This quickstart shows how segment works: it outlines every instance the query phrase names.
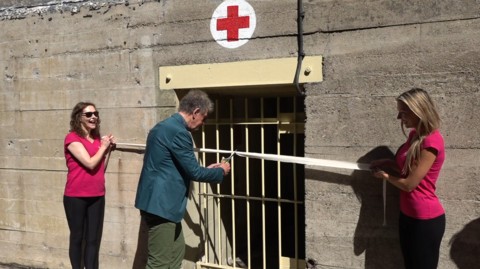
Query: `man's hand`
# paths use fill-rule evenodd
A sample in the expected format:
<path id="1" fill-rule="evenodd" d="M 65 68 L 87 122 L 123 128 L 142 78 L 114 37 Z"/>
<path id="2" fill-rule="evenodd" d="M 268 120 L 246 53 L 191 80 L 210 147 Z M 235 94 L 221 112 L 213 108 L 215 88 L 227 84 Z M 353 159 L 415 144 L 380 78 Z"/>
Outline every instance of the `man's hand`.
<path id="1" fill-rule="evenodd" d="M 221 163 L 217 163 L 211 164 L 205 168 L 222 168 L 224 171 L 224 176 L 225 176 L 229 174 L 231 169 L 230 163 L 226 162 L 225 158 L 222 158 L 222 159 Z"/>
<path id="2" fill-rule="evenodd" d="M 231 169 L 230 163 L 226 162 L 223 159 L 222 161 L 218 167 L 222 168 L 224 171 L 224 176 L 228 175 L 230 173 L 230 169 Z"/>

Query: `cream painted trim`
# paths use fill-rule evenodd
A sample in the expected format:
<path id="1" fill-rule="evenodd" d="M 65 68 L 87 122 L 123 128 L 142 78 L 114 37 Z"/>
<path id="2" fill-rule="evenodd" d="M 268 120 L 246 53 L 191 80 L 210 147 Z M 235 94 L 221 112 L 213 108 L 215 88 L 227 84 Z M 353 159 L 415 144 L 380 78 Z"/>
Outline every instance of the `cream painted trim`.
<path id="1" fill-rule="evenodd" d="M 290 257 L 284 257 L 282 256 L 280 260 L 280 269 L 301 269 L 306 268 L 306 264 L 305 260 L 289 258 Z"/>
<path id="2" fill-rule="evenodd" d="M 160 88 L 162 90 L 217 87 L 246 86 L 263 85 L 270 85 L 293 84 L 294 79 L 297 66 L 297 57 L 291 58 L 273 59 L 235 62 L 206 64 L 177 66 L 167 66 L 159 68 Z M 299 80 L 300 83 L 320 82 L 323 80 L 322 67 L 322 56 L 308 56 L 303 59 Z M 308 74 L 307 69 L 311 71 Z"/>

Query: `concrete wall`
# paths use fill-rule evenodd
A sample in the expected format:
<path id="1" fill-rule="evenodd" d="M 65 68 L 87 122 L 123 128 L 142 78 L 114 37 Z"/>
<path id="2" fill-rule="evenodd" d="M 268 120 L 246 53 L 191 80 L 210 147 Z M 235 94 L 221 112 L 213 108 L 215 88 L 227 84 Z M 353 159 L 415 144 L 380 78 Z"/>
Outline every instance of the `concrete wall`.
<path id="1" fill-rule="evenodd" d="M 395 96 L 413 87 L 422 87 L 431 93 L 438 104 L 443 123 L 441 131 L 445 139 L 446 159 L 437 186 L 437 193 L 446 211 L 447 225 L 441 248 L 440 268 L 474 268 L 478 266 L 478 197 L 478 156 L 478 117 L 480 57 L 477 44 L 480 39 L 478 4 L 466 1 L 351 1 L 320 2 L 306 5 L 308 37 L 306 51 L 313 54 L 324 54 L 324 82 L 307 86 L 306 154 L 313 157 L 365 162 L 384 156 L 392 156 L 405 139 L 396 116 Z M 387 227 L 383 227 L 382 182 L 363 172 L 341 171 L 336 170 L 320 171 L 313 167 L 307 167 L 306 196 L 307 241 L 306 246 L 307 256 L 327 268 L 403 268 L 403 263 L 398 242 L 399 190 L 391 186 L 387 190 Z"/>
<path id="2" fill-rule="evenodd" d="M 159 92 L 155 84 L 160 60 L 154 58 L 155 37 L 159 34 L 158 25 L 163 22 L 163 3 L 136 4 L 94 3 L 84 1 L 67 5 L 49 5 L 26 8 L 22 11 L 24 18 L 10 19 L 3 17 L 0 28 L 0 63 L 2 74 L 0 89 L 0 262 L 21 264 L 42 268 L 70 268 L 68 253 L 68 228 L 62 202 L 66 176 L 66 168 L 63 150 L 63 140 L 69 129 L 70 111 L 77 102 L 89 100 L 95 103 L 101 114 L 103 134 L 113 133 L 120 142 L 144 143 L 148 131 L 154 124 L 175 112 L 176 97 L 173 92 Z M 111 157 L 106 176 L 107 200 L 100 255 L 100 268 L 129 268 L 144 261 L 145 236 L 139 238 L 140 228 L 139 212 L 133 206 L 143 155 L 137 153 L 115 151 Z M 19 9 L 8 11 L 14 15 Z"/>
<path id="3" fill-rule="evenodd" d="M 68 131 L 69 112 L 78 101 L 89 100 L 95 102 L 101 112 L 103 133 L 114 133 L 120 142 L 143 143 L 149 128 L 175 111 L 176 95 L 171 91 L 158 91 L 158 66 L 239 61 L 296 56 L 296 0 L 249 1 L 257 13 L 257 27 L 251 41 L 236 50 L 224 49 L 212 40 L 209 28 L 211 15 L 220 2 L 207 0 L 147 1 L 26 1 L 4 1 L 0 6 L 0 68 L 3 72 L 0 90 L 0 262 L 52 268 L 69 268 L 68 251 L 68 230 L 62 203 L 66 172 L 62 141 Z M 447 148 L 447 159 L 438 183 L 438 193 L 447 212 L 447 228 L 442 247 L 440 268 L 473 268 L 478 260 L 478 167 L 478 102 L 480 61 L 478 43 L 480 39 L 479 6 L 475 1 L 448 0 L 400 1 L 320 1 L 305 1 L 305 52 L 309 55 L 324 55 L 324 82 L 307 85 L 306 156 L 313 157 L 366 162 L 381 156 L 390 156 L 405 139 L 396 120 L 395 96 L 412 87 L 422 87 L 430 92 L 438 103 L 444 124 L 442 130 Z M 388 186 L 388 227 L 382 227 L 381 181 L 371 177 L 368 173 L 306 167 L 306 254 L 323 268 L 402 268 L 397 232 L 399 191 Z M 145 231 L 141 229 L 139 214 L 133 205 L 142 158 L 137 152 L 114 151 L 107 173 L 107 203 L 100 257 L 100 268 L 139 268 L 145 257 Z M 192 218 L 187 229 L 198 221 Z M 186 260 L 186 268 L 195 261 Z"/>

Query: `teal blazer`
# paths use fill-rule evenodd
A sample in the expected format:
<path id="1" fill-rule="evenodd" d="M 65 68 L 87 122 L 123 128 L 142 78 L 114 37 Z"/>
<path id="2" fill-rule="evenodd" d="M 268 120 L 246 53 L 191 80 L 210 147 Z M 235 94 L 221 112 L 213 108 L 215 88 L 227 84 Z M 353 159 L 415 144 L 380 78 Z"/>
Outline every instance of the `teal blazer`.
<path id="1" fill-rule="evenodd" d="M 171 117 L 155 125 L 148 135 L 145 154 L 135 202 L 135 207 L 139 209 L 164 218 L 176 223 L 180 222 L 183 218 L 185 213 L 189 190 L 190 182 L 195 181 L 211 183 L 221 183 L 223 180 L 223 168 L 207 168 L 200 166 L 194 154 L 192 137 L 190 133 L 187 129 L 187 124 L 184 118 L 178 112 Z"/>

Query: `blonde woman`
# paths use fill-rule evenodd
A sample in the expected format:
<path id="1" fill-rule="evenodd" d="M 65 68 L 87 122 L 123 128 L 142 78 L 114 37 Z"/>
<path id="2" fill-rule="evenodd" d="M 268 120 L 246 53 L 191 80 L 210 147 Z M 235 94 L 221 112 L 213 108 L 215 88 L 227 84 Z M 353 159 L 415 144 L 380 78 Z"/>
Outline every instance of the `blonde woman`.
<path id="1" fill-rule="evenodd" d="M 395 161 L 384 159 L 371 162 L 372 173 L 375 177 L 388 180 L 393 185 L 401 189 L 399 229 L 400 243 L 406 269 L 414 268 L 429 269 L 437 268 L 440 245 L 445 229 L 446 222 L 444 209 L 435 193 L 437 180 L 445 158 L 444 140 L 439 131 L 441 121 L 438 113 L 435 104 L 426 91 L 415 88 L 401 94 L 397 99 L 398 119 L 401 120 L 402 131 L 406 135 L 405 128 L 412 129 L 405 144 L 398 150 Z M 399 171 L 401 176 L 396 178 L 380 169 L 387 166 Z"/>

